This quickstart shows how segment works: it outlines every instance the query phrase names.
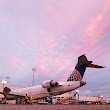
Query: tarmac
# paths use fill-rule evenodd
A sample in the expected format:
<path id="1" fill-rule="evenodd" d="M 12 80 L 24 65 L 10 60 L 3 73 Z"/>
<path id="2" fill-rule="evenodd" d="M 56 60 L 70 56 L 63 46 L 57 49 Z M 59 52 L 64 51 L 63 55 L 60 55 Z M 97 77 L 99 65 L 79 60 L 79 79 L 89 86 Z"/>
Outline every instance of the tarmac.
<path id="1" fill-rule="evenodd" d="M 10 104 L 4 105 L 0 104 L 0 110 L 110 110 L 110 105 L 40 105 L 36 104 L 32 105 L 8 105 Z"/>

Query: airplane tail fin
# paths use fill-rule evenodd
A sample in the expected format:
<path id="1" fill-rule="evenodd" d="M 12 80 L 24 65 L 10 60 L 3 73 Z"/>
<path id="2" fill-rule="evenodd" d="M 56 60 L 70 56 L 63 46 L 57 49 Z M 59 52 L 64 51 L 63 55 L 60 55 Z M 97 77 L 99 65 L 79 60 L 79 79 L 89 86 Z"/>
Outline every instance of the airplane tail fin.
<path id="1" fill-rule="evenodd" d="M 75 68 L 70 76 L 67 80 L 68 81 L 81 81 L 84 75 L 85 71 L 87 67 L 96 68 L 105 68 L 103 66 L 99 66 L 99 65 L 92 64 L 92 61 L 88 61 L 88 60 L 85 54 L 80 56 L 79 55 L 77 63 L 75 67 Z"/>

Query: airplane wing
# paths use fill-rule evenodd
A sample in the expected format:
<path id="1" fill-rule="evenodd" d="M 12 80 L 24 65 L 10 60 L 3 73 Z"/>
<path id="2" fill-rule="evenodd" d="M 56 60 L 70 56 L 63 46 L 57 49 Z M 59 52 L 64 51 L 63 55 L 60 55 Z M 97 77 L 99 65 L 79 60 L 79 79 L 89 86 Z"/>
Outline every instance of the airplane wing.
<path id="1" fill-rule="evenodd" d="M 21 95 L 15 94 L 10 93 L 11 89 L 7 87 L 6 86 L 3 90 L 3 92 L 0 92 L 0 94 L 4 95 L 4 97 L 10 100 L 13 99 L 21 98 L 25 98 L 25 95 Z"/>
<path id="2" fill-rule="evenodd" d="M 6 93 L 0 92 L 0 94 L 4 95 L 8 95 L 13 96 L 25 97 L 26 96 L 17 95 L 9 93 Z"/>

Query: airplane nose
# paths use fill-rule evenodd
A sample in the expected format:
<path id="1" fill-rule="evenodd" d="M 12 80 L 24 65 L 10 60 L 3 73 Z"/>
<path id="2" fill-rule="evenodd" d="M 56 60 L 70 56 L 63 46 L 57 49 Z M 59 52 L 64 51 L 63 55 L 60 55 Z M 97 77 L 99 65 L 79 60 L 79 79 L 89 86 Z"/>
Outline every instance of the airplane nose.
<path id="1" fill-rule="evenodd" d="M 80 82 L 80 86 L 82 86 L 86 84 L 86 82 L 82 81 Z"/>

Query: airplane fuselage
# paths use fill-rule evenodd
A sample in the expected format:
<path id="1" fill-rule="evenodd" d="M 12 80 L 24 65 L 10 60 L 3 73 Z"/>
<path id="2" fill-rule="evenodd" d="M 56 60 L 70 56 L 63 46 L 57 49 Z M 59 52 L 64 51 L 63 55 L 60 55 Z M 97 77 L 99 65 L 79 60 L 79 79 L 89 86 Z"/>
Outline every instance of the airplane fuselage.
<path id="1" fill-rule="evenodd" d="M 81 85 L 81 82 L 79 81 L 69 81 L 67 82 L 59 82 L 59 85 L 56 86 L 51 88 L 43 88 L 42 85 L 35 86 L 24 88 L 17 89 L 15 90 L 11 90 L 10 94 L 14 94 L 13 98 L 11 95 L 11 98 L 8 94 L 7 97 L 9 100 L 10 98 L 13 99 L 18 98 L 20 96 L 26 96 L 26 93 L 28 97 L 39 98 L 47 97 L 48 96 L 52 95 L 53 96 L 62 94 L 78 88 L 84 85 L 86 84 L 84 82 L 83 85 Z M 15 96 L 16 95 L 18 96 Z"/>

